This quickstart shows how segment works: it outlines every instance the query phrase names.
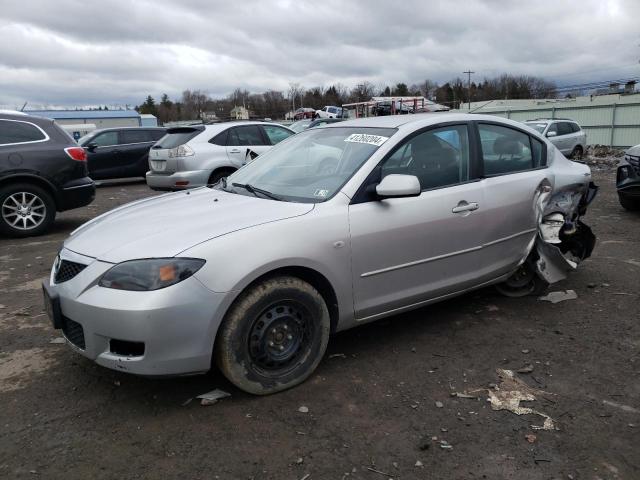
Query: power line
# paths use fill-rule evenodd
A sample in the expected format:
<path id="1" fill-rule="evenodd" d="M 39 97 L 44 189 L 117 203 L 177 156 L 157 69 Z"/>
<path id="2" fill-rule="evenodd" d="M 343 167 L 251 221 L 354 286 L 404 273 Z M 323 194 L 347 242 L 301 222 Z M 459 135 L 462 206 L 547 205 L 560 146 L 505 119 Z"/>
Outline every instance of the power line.
<path id="1" fill-rule="evenodd" d="M 468 75 L 468 110 L 472 109 L 471 108 L 471 92 L 470 88 L 471 82 L 471 74 L 475 74 L 475 72 L 473 71 L 468 70 L 468 71 L 461 72 Z"/>

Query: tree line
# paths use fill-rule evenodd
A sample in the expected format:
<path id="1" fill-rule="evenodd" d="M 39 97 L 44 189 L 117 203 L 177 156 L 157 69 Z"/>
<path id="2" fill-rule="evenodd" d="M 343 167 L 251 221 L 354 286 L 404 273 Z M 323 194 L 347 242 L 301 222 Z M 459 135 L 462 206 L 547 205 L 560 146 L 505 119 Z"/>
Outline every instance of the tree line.
<path id="1" fill-rule="evenodd" d="M 470 89 L 465 80 L 459 77 L 443 84 L 427 79 L 418 84 L 398 83 L 394 85 L 378 85 L 365 81 L 358 84 L 352 88 L 348 88 L 341 84 L 334 84 L 327 87 L 321 86 L 306 88 L 296 83 L 291 83 L 287 91 L 268 90 L 261 93 L 252 93 L 245 89 L 237 89 L 223 99 L 213 99 L 203 90 L 185 90 L 179 99 L 173 100 L 166 94 L 162 94 L 158 102 L 149 94 L 143 103 L 135 107 L 138 112 L 153 114 L 163 123 L 181 120 L 192 120 L 215 116 L 222 120 L 230 119 L 231 111 L 235 106 L 243 106 L 249 110 L 253 118 L 262 118 L 283 119 L 288 112 L 300 107 L 319 109 L 327 105 L 339 105 L 370 100 L 374 96 L 390 97 L 395 96 L 423 96 L 437 103 L 453 108 L 458 108 L 467 101 L 488 101 L 499 99 L 555 98 L 557 85 L 542 78 L 534 76 L 504 74 L 493 78 L 485 78 L 479 82 L 471 82 Z"/>

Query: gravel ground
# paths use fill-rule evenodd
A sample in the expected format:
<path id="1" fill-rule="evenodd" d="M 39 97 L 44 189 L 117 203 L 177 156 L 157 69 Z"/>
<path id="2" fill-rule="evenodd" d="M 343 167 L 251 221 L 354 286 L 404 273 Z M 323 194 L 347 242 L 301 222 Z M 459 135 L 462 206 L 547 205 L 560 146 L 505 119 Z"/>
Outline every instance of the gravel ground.
<path id="1" fill-rule="evenodd" d="M 295 389 L 267 397 L 253 397 L 236 390 L 218 374 L 172 379 L 144 379 L 100 368 L 61 344 L 50 342 L 60 335 L 50 327 L 42 309 L 40 287 L 65 236 L 81 223 L 110 208 L 152 194 L 142 182 L 101 186 L 93 206 L 61 214 L 51 234 L 26 240 L 0 239 L 0 478 L 128 479 L 149 478 L 211 479 L 476 479 L 636 479 L 640 477 L 640 215 L 625 212 L 616 201 L 613 172 L 609 170 L 594 172 L 601 191 L 585 218 L 599 238 L 594 255 L 564 282 L 553 286 L 552 291 L 573 289 L 579 298 L 554 304 L 534 298 L 506 299 L 487 289 L 333 336 L 327 355 L 311 379 Z M 553 418 L 554 430 L 533 430 L 532 425 L 542 425 L 542 417 L 493 410 L 486 397 L 500 381 L 495 369 L 534 370 L 516 376 L 540 393 L 526 405 Z M 190 398 L 218 387 L 232 395 L 208 407 Z M 476 399 L 451 395 L 456 392 L 470 392 Z"/>

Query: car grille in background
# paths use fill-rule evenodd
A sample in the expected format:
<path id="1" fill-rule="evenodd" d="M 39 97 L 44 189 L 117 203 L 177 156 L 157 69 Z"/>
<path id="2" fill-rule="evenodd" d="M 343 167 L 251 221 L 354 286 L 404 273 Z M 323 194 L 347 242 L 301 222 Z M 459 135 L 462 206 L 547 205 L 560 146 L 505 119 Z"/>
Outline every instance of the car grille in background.
<path id="1" fill-rule="evenodd" d="M 78 323 L 72 320 L 67 317 L 63 317 L 63 324 L 62 328 L 64 335 L 67 339 L 70 342 L 77 347 L 84 350 L 85 348 L 85 340 L 83 327 Z"/>
<path id="2" fill-rule="evenodd" d="M 627 154 L 626 159 L 627 161 L 632 167 L 636 173 L 636 174 L 640 174 L 640 157 L 632 156 Z"/>
<path id="3" fill-rule="evenodd" d="M 69 261 L 65 260 L 61 260 L 60 265 L 54 277 L 55 283 L 61 283 L 69 280 L 73 278 L 84 269 L 87 265 L 82 264 Z"/>

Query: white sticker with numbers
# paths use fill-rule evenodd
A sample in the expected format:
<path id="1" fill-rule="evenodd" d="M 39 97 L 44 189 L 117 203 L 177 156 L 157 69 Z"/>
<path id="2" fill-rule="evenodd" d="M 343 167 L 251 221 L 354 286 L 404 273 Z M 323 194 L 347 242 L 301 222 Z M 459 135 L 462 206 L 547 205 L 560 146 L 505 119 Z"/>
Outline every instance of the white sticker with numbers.
<path id="1" fill-rule="evenodd" d="M 376 146 L 380 146 L 387 141 L 389 137 L 361 133 L 359 134 L 352 134 L 343 141 L 347 142 L 368 144 Z"/>

